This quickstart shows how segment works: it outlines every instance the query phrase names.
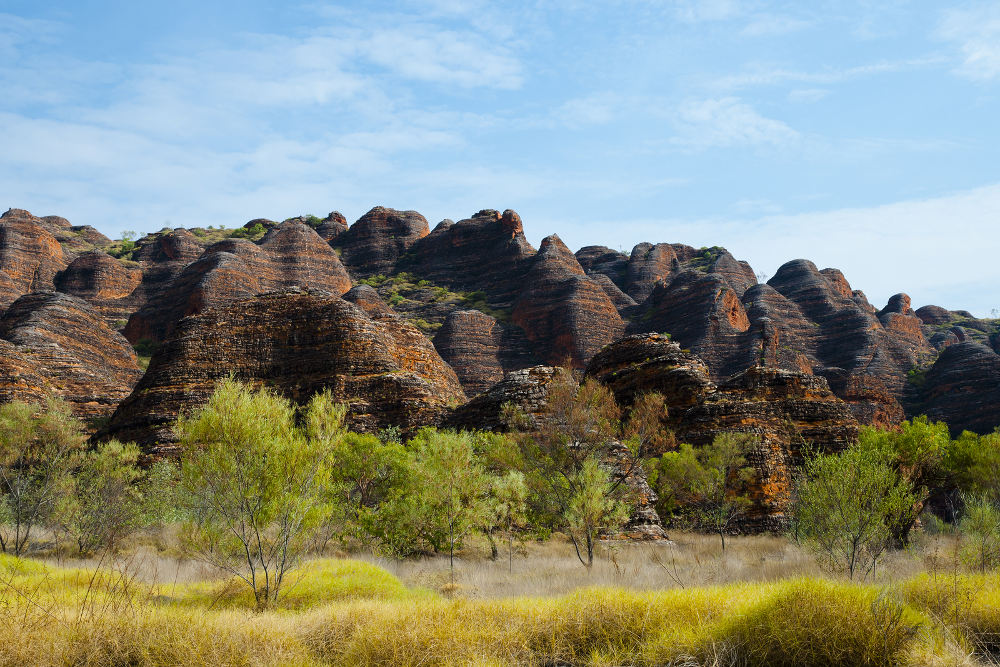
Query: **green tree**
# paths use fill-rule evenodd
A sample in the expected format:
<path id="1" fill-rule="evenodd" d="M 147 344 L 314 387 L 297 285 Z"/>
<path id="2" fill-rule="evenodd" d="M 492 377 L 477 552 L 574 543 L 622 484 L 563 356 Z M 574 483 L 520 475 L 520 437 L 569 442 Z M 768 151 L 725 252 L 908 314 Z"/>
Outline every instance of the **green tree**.
<path id="1" fill-rule="evenodd" d="M 968 541 L 960 554 L 966 563 L 984 573 L 1000 565 L 1000 510 L 992 500 L 984 494 L 968 495 L 964 498 L 964 513 L 959 525 L 960 532 Z"/>
<path id="2" fill-rule="evenodd" d="M 289 401 L 266 389 L 255 390 L 231 378 L 221 381 L 206 405 L 190 416 L 178 418 L 176 428 L 183 451 L 180 485 L 189 516 L 183 540 L 191 554 L 236 576 L 250 586 L 259 609 L 277 601 L 285 575 L 296 564 L 321 520 L 330 511 L 328 490 L 331 483 L 332 453 L 344 414 L 327 391 L 316 395 L 305 408 L 305 429 L 296 427 L 296 410 Z"/>
<path id="3" fill-rule="evenodd" d="M 141 526 L 143 515 L 143 499 L 139 483 L 143 475 L 138 466 L 139 448 L 133 443 L 121 443 L 115 439 L 101 444 L 82 455 L 71 484 L 72 492 L 59 513 L 59 523 L 63 530 L 75 540 L 80 553 L 91 553 L 100 549 L 115 551 L 122 541 Z"/>
<path id="4" fill-rule="evenodd" d="M 566 522 L 571 535 L 578 559 L 588 568 L 593 567 L 594 551 L 598 536 L 603 531 L 621 526 L 629 518 L 630 506 L 613 492 L 614 484 L 608 471 L 594 458 L 590 457 L 584 460 L 579 469 L 573 473 L 572 490 L 565 513 Z M 580 550 L 581 541 L 585 547 L 586 561 Z"/>
<path id="5" fill-rule="evenodd" d="M 528 490 L 524 476 L 520 471 L 512 470 L 502 476 L 494 477 L 491 481 L 488 507 L 489 527 L 500 530 L 507 541 L 508 551 L 509 571 L 512 571 L 513 542 L 517 531 L 527 525 L 527 506 Z"/>
<path id="6" fill-rule="evenodd" d="M 677 451 L 668 453 L 650 462 L 651 482 L 660 497 L 660 506 L 666 516 L 679 515 L 680 519 L 700 529 L 712 531 L 720 536 L 722 550 L 725 551 L 725 535 L 752 505 L 745 488 L 755 474 L 753 467 L 747 465 L 747 455 L 759 444 L 756 436 L 744 433 L 723 433 L 716 436 L 711 444 L 696 448 L 683 443 Z"/>
<path id="7" fill-rule="evenodd" d="M 830 569 L 846 571 L 851 579 L 859 575 L 865 579 L 874 572 L 879 560 L 892 541 L 892 528 L 913 520 L 918 498 L 910 483 L 899 475 L 880 453 L 872 449 L 856 445 L 840 454 L 807 456 L 804 477 L 798 489 L 796 511 L 800 531 L 805 541 Z"/>
<path id="8" fill-rule="evenodd" d="M 86 437 L 66 402 L 52 397 L 41 406 L 17 401 L 0 406 L 0 550 L 21 556 L 28 547 L 33 529 L 53 519 L 69 496 L 71 489 L 71 473 L 84 449 Z"/>
<path id="9" fill-rule="evenodd" d="M 422 428 L 408 444 L 412 458 L 404 480 L 378 510 L 378 533 L 385 548 L 398 555 L 409 555 L 428 546 L 435 554 L 448 549 L 451 572 L 454 572 L 454 551 L 468 534 L 484 525 L 489 487 L 488 476 L 476 457 L 470 433 Z"/>

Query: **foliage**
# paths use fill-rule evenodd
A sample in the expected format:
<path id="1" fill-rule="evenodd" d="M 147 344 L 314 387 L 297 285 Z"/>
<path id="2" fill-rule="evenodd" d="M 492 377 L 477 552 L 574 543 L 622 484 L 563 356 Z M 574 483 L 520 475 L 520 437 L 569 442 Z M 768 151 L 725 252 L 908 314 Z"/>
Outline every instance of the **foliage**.
<path id="1" fill-rule="evenodd" d="M 573 473 L 572 490 L 565 512 L 565 520 L 576 550 L 577 557 L 583 562 L 583 557 L 580 551 L 581 541 L 585 546 L 587 560 L 584 565 L 592 567 L 595 542 L 601 531 L 618 528 L 628 520 L 630 507 L 615 491 L 611 476 L 592 455 L 584 460 L 580 468 Z"/>
<path id="2" fill-rule="evenodd" d="M 747 456 L 759 443 L 753 435 L 742 433 L 724 433 L 715 437 L 711 444 L 696 448 L 683 443 L 677 451 L 669 452 L 649 462 L 650 480 L 660 497 L 660 507 L 666 516 L 678 515 L 679 520 L 718 534 L 725 551 L 725 535 L 752 504 L 746 492 L 746 485 L 754 477 L 754 469 L 747 465 Z"/>
<path id="3" fill-rule="evenodd" d="M 623 438 L 620 409 L 610 391 L 595 380 L 589 379 L 578 385 L 568 370 L 559 368 L 548 386 L 546 417 L 536 422 L 512 405 L 503 406 L 503 417 L 510 428 L 521 433 L 517 436 L 523 468 L 532 492 L 533 514 L 551 527 L 568 529 L 581 561 L 587 568 L 593 564 L 593 547 L 600 531 L 617 528 L 621 514 L 618 510 L 627 499 L 627 487 L 622 483 L 640 466 L 644 448 L 655 427 L 634 427 L 617 461 L 618 465 L 608 484 L 600 483 L 592 466 L 610 455 Z M 608 502 L 597 503 L 593 498 L 593 489 L 601 489 Z M 599 520 L 591 513 L 599 506 L 607 510 Z M 582 505 L 587 505 L 586 520 L 581 517 Z M 648 415 L 648 410 L 636 414 Z M 584 551 L 579 551 L 582 540 Z"/>
<path id="4" fill-rule="evenodd" d="M 0 406 L 0 550 L 18 555 L 24 554 L 34 529 L 55 517 L 69 496 L 72 481 L 71 472 L 76 465 L 85 445 L 85 436 L 68 403 L 51 397 L 42 406 L 16 401 Z"/>
<path id="5" fill-rule="evenodd" d="M 345 410 L 335 404 L 327 391 L 314 396 L 305 410 L 305 430 L 296 426 L 293 404 L 267 389 L 255 390 L 231 378 L 221 381 L 207 404 L 189 417 L 179 417 L 176 428 L 184 454 L 181 473 L 182 496 L 190 516 L 183 538 L 192 555 L 231 573 L 250 587 L 258 607 L 265 607 L 277 601 L 285 574 L 296 564 L 317 525 L 330 512 L 331 454 L 340 434 Z"/>
<path id="6" fill-rule="evenodd" d="M 1000 566 L 1000 508 L 985 495 L 967 495 L 964 499 L 964 513 L 959 525 L 960 532 L 967 540 L 963 547 L 961 555 L 967 565 L 984 573 Z"/>
<path id="7" fill-rule="evenodd" d="M 412 458 L 404 479 L 382 505 L 377 515 L 376 534 L 381 538 L 383 549 L 397 555 L 407 555 L 429 549 L 437 554 L 447 548 L 453 565 L 454 550 L 469 533 L 484 526 L 489 479 L 474 453 L 471 434 L 464 432 L 443 431 L 424 427 L 408 444 Z"/>
<path id="8" fill-rule="evenodd" d="M 232 238 L 242 238 L 256 241 L 263 237 L 267 231 L 263 224 L 258 222 L 250 227 L 240 227 L 233 230 L 229 235 Z"/>
<path id="9" fill-rule="evenodd" d="M 900 477 L 877 450 L 856 444 L 841 454 L 815 455 L 807 458 L 805 476 L 797 491 L 796 519 L 801 533 L 823 563 L 831 569 L 846 571 L 851 579 L 858 575 L 865 579 L 873 573 L 880 558 L 891 543 L 895 527 L 912 523 L 918 498 L 910 483 Z"/>
<path id="10" fill-rule="evenodd" d="M 528 488 L 523 473 L 516 470 L 510 470 L 505 475 L 492 478 L 484 521 L 486 531 L 494 550 L 492 534 L 494 530 L 499 531 L 506 540 L 508 548 L 508 561 L 509 571 L 512 571 L 513 544 L 517 531 L 528 526 L 527 508 Z"/>
<path id="11" fill-rule="evenodd" d="M 62 529 L 73 538 L 82 554 L 92 553 L 100 549 L 115 552 L 123 541 L 143 524 L 143 498 L 138 484 L 142 474 L 138 466 L 139 448 L 133 443 L 122 443 L 116 440 L 110 440 L 83 454 L 71 482 L 72 491 L 59 511 L 58 521 Z"/>

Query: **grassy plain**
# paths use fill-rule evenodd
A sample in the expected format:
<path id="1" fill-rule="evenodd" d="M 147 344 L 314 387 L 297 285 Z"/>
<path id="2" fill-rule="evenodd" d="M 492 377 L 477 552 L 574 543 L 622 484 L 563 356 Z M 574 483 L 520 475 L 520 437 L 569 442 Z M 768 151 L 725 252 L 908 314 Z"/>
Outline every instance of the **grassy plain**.
<path id="1" fill-rule="evenodd" d="M 1000 575 L 963 574 L 952 556 L 956 548 L 950 536 L 924 537 L 910 550 L 894 553 L 870 583 L 860 584 L 824 575 L 810 555 L 785 538 L 765 537 L 733 538 L 722 555 L 716 538 L 677 533 L 673 545 L 604 544 L 592 571 L 582 567 L 564 542 L 530 543 L 509 565 L 505 557 L 492 562 L 473 547 L 457 562 L 454 584 L 445 558 L 393 562 L 365 555 L 316 557 L 294 572 L 279 606 L 264 612 L 252 611 L 252 597 L 232 580 L 183 559 L 170 550 L 140 544 L 130 555 L 97 561 L 35 560 L 0 556 L 0 665 L 171 665 L 176 664 L 265 665 L 856 665 L 990 665 L 1000 653 Z"/>

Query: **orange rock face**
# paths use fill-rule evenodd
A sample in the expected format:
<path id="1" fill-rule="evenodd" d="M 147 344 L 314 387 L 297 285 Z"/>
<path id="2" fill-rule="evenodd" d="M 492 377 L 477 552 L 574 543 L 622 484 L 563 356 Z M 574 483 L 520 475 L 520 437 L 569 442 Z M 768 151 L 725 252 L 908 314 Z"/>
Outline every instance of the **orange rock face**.
<path id="1" fill-rule="evenodd" d="M 76 413 L 85 419 L 109 416 L 120 401 L 127 396 L 142 374 L 131 346 L 125 338 L 108 328 L 99 315 L 83 300 L 64 294 L 51 292 L 25 295 L 9 307 L 0 320 L 0 337 L 4 342 L 5 354 L 0 369 L 0 399 L 39 401 L 49 392 L 64 398 L 72 404 Z"/>
<path id="2" fill-rule="evenodd" d="M 624 324 L 615 307 L 601 286 L 586 275 L 575 257 L 556 235 L 544 240 L 537 254 L 533 257 L 525 279 L 525 285 L 513 307 L 512 322 L 522 328 L 539 356 L 548 363 L 580 368 L 603 346 L 621 336 L 624 331 Z"/>
<path id="3" fill-rule="evenodd" d="M 419 240 L 429 234 L 428 221 L 416 211 L 400 211 L 380 206 L 372 209 L 346 230 L 332 237 L 331 244 L 342 251 L 342 260 L 354 275 L 363 277 L 392 273 L 398 259 Z"/>
<path id="4" fill-rule="evenodd" d="M 802 448 L 807 445 L 826 451 L 840 451 L 856 438 L 859 426 L 849 406 L 831 392 L 825 379 L 804 373 L 755 366 L 718 385 L 711 381 L 704 363 L 664 336 L 638 335 L 627 337 L 608 346 L 595 356 L 586 373 L 607 385 L 621 404 L 628 406 L 643 392 L 658 392 L 665 397 L 668 409 L 667 423 L 674 430 L 678 440 L 698 446 L 710 443 L 716 435 L 728 432 L 751 433 L 760 439 L 760 444 L 748 458 L 758 474 L 749 491 L 755 505 L 743 524 L 747 530 L 779 530 L 786 527 L 791 498 L 792 473 L 802 460 Z"/>
<path id="5" fill-rule="evenodd" d="M 0 310 L 7 307 L 19 297 L 30 292 L 53 291 L 55 275 L 66 266 L 66 260 L 61 246 L 55 237 L 43 227 L 40 220 L 23 210 L 10 209 L 0 219 Z"/>
<path id="6" fill-rule="evenodd" d="M 231 372 L 243 380 L 271 386 L 300 403 L 322 388 L 331 388 L 337 399 L 350 405 L 349 422 L 355 429 L 370 430 L 393 424 L 408 429 L 438 422 L 449 408 L 466 400 L 456 376 L 419 331 L 396 316 L 368 301 L 367 309 L 331 294 L 308 293 L 295 290 L 264 294 L 232 302 L 184 319 L 172 336 L 157 351 L 144 378 L 114 414 L 105 435 L 142 442 L 148 454 L 168 454 L 175 451 L 171 425 L 179 413 L 192 410 L 206 401 L 218 380 Z"/>
<path id="7" fill-rule="evenodd" d="M 339 295 L 351 288 L 350 278 L 336 254 L 312 228 L 291 219 L 270 230 L 257 244 L 245 239 L 232 238 L 214 244 L 196 261 L 188 265 L 131 317 L 124 333 L 131 340 L 150 339 L 158 342 L 169 335 L 181 318 L 246 297 L 278 289 L 293 287 L 323 290 Z"/>

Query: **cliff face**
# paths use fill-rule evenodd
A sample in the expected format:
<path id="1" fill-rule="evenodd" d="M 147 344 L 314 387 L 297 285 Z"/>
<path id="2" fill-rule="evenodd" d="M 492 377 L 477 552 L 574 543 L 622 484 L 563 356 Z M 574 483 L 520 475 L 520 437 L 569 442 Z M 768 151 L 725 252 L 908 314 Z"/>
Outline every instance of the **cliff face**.
<path id="1" fill-rule="evenodd" d="M 466 400 L 453 370 L 443 362 L 420 332 L 378 304 L 358 297 L 359 306 L 332 294 L 310 293 L 295 290 L 258 295 L 219 306 L 182 320 L 170 338 L 158 349 L 141 381 L 113 415 L 105 435 L 142 442 L 147 453 L 164 454 L 174 451 L 171 425 L 176 416 L 205 403 L 217 380 L 231 372 L 244 380 L 273 387 L 297 401 L 304 401 L 321 388 L 331 388 L 337 399 L 350 405 L 349 422 L 354 428 L 369 430 L 394 424 L 406 428 L 437 423 L 448 408 Z"/>
<path id="2" fill-rule="evenodd" d="M 967 430 L 982 433 L 993 431 L 1000 419 L 1000 356 L 993 349 L 976 342 L 960 342 L 946 347 L 926 374 L 919 392 L 919 408 L 933 419 L 946 421 L 954 434 Z"/>
<path id="3" fill-rule="evenodd" d="M 141 376 L 132 347 L 124 337 L 108 328 L 98 314 L 83 300 L 64 294 L 50 292 L 31 294 L 21 297 L 10 306 L 0 319 L 0 337 L 3 341 L 4 354 L 0 366 L 0 400 L 40 401 L 49 393 L 62 397 L 72 404 L 77 415 L 85 419 L 107 417 L 128 394 Z"/>
<path id="4" fill-rule="evenodd" d="M 428 235 L 429 227 L 427 220 L 416 211 L 400 211 L 379 206 L 372 209 L 352 225 L 332 238 L 331 245 L 341 250 L 341 259 L 353 275 L 360 277 L 392 273 L 399 258 L 420 239 Z"/>
<path id="5" fill-rule="evenodd" d="M 749 491 L 754 506 L 744 521 L 744 529 L 769 530 L 785 528 L 790 508 L 793 470 L 802 462 L 802 448 L 807 445 L 825 451 L 840 451 L 858 436 L 858 424 L 849 406 L 834 395 L 823 378 L 806 373 L 754 366 L 717 386 L 710 380 L 705 363 L 662 335 L 639 335 L 627 337 L 608 346 L 595 356 L 586 373 L 609 387 L 622 405 L 629 406 L 639 394 L 653 391 L 664 395 L 668 408 L 667 423 L 674 431 L 679 441 L 699 446 L 710 444 L 716 435 L 728 432 L 750 433 L 759 439 L 759 445 L 748 458 L 757 473 Z"/>

